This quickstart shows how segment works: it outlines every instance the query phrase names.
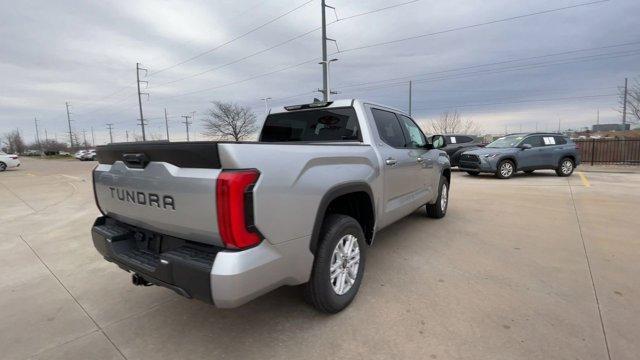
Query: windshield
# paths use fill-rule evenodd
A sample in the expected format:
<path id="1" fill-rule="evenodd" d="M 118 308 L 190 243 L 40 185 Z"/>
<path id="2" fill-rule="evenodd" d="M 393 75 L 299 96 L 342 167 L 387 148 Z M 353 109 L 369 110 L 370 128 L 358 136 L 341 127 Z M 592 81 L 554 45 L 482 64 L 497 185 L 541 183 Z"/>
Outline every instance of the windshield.
<path id="1" fill-rule="evenodd" d="M 486 146 L 488 148 L 507 148 L 516 147 L 516 145 L 525 137 L 522 135 L 509 135 L 511 136 L 506 136 L 498 139 L 494 141 Z"/>
<path id="2" fill-rule="evenodd" d="M 263 128 L 260 140 L 262 142 L 281 142 L 304 141 L 361 141 L 361 136 L 357 116 L 353 107 L 345 107 L 339 108 L 320 109 L 271 114 L 266 119 Z"/>

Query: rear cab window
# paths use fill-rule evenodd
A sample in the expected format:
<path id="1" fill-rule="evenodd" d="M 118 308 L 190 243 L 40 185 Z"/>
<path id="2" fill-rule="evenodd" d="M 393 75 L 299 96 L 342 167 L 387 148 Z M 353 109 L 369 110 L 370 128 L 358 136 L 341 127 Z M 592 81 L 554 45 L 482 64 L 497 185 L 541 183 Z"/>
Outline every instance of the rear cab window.
<path id="1" fill-rule="evenodd" d="M 354 107 L 342 107 L 340 108 L 329 108 L 295 111 L 271 114 L 267 116 L 260 136 L 260 142 L 303 142 L 347 141 L 351 142 L 355 141 L 362 142 L 362 137 L 361 130 Z"/>
<path id="2" fill-rule="evenodd" d="M 381 140 L 387 144 L 395 148 L 404 148 L 406 144 L 404 135 L 398 119 L 394 113 L 389 111 L 372 108 L 371 111 Z"/>

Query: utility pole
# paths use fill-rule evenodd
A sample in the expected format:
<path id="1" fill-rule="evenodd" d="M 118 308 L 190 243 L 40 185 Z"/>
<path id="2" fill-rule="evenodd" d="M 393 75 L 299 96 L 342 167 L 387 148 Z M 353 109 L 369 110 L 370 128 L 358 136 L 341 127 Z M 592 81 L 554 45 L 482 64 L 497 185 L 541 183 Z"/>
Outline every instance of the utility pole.
<path id="1" fill-rule="evenodd" d="M 622 124 L 626 124 L 626 117 L 627 99 L 627 95 L 628 91 L 627 84 L 628 80 L 629 79 L 625 78 L 624 92 L 623 103 L 622 122 Z"/>
<path id="2" fill-rule="evenodd" d="M 87 145 L 86 136 L 86 130 L 84 129 L 82 129 L 83 137 L 83 144 L 86 150 Z"/>
<path id="3" fill-rule="evenodd" d="M 94 129 L 92 125 L 91 127 L 92 143 L 92 147 L 95 147 L 95 144 Z"/>
<path id="4" fill-rule="evenodd" d="M 329 69 L 329 63 L 327 57 L 327 41 L 333 41 L 335 44 L 336 40 L 334 39 L 328 38 L 326 34 L 326 8 L 332 8 L 335 13 L 335 8 L 332 6 L 326 5 L 325 0 L 321 0 L 322 38 L 322 60 L 321 64 L 323 65 L 323 88 L 321 91 L 323 94 L 323 100 L 328 102 L 330 94 L 328 83 Z"/>
<path id="5" fill-rule="evenodd" d="M 36 133 L 36 142 L 38 145 L 38 147 L 42 148 L 39 137 L 39 133 L 38 126 L 37 118 L 35 117 L 34 116 L 34 121 Z"/>
<path id="6" fill-rule="evenodd" d="M 73 137 L 71 127 L 70 111 L 69 110 L 70 105 L 68 101 L 64 104 L 66 105 L 66 109 L 68 121 L 69 136 L 70 144 L 70 148 L 73 148 Z"/>
<path id="7" fill-rule="evenodd" d="M 126 140 L 126 142 L 129 142 L 129 139 L 128 130 L 125 130 Z"/>
<path id="8" fill-rule="evenodd" d="M 410 116 L 412 116 L 412 82 L 410 79 L 409 84 L 409 111 L 408 111 Z"/>
<path id="9" fill-rule="evenodd" d="M 535 131 L 538 132 L 538 122 L 536 122 L 535 125 Z"/>
<path id="10" fill-rule="evenodd" d="M 558 122 L 558 133 L 560 133 L 561 129 L 561 120 L 559 117 Z"/>
<path id="11" fill-rule="evenodd" d="M 145 124 L 144 120 L 142 107 L 141 102 L 141 95 L 144 94 L 148 96 L 150 94 L 146 93 L 141 93 L 140 88 L 140 83 L 143 82 L 148 85 L 148 81 L 141 81 L 139 75 L 141 70 L 145 71 L 145 77 L 146 75 L 148 70 L 144 68 L 140 68 L 140 63 L 136 63 L 136 69 L 137 87 L 139 104 L 140 124 L 142 131 L 142 135 L 143 141 L 146 141 L 145 128 Z"/>
<path id="12" fill-rule="evenodd" d="M 44 130 L 45 132 L 45 142 L 48 142 L 48 135 L 46 127 Z"/>
<path id="13" fill-rule="evenodd" d="M 182 115 L 181 118 L 182 116 L 185 120 L 183 123 L 185 124 L 186 128 L 187 141 L 190 141 L 189 134 L 189 126 L 191 123 L 188 119 L 192 117 L 188 115 Z"/>
<path id="14" fill-rule="evenodd" d="M 329 94 L 328 91 L 328 72 L 327 51 L 327 46 L 326 41 L 327 43 L 326 28 L 326 7 L 325 0 L 321 0 L 321 16 L 322 28 L 321 33 L 322 31 L 322 55 L 323 77 L 323 91 L 324 101 L 328 101 Z"/>
<path id="15" fill-rule="evenodd" d="M 164 108 L 164 112 L 165 122 L 166 131 L 167 141 L 170 141 L 169 130 L 168 121 L 167 112 L 166 108 Z"/>
<path id="16" fill-rule="evenodd" d="M 263 100 L 265 104 L 265 113 L 268 113 L 269 111 L 269 103 L 268 103 L 271 98 L 269 97 L 264 98 L 260 99 Z"/>
<path id="17" fill-rule="evenodd" d="M 109 131 L 110 141 L 110 143 L 113 143 L 113 138 L 112 133 L 113 125 L 115 124 L 110 123 L 105 125 L 107 126 L 107 127 Z"/>

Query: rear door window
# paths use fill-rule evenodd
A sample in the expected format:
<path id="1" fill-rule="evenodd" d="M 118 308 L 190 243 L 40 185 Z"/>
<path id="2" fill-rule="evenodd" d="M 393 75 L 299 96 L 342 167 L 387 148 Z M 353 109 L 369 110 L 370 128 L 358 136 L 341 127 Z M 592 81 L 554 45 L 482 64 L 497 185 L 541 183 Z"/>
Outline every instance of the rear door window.
<path id="1" fill-rule="evenodd" d="M 387 111 L 373 108 L 371 111 L 373 115 L 379 135 L 382 141 L 395 148 L 401 148 L 405 147 L 405 139 L 398 119 L 394 113 Z"/>
<path id="2" fill-rule="evenodd" d="M 541 147 L 545 145 L 545 142 L 544 142 L 542 137 L 540 136 L 530 136 L 523 140 L 521 144 L 528 144 L 532 146 L 533 147 Z"/>
<path id="3" fill-rule="evenodd" d="M 329 141 L 362 141 L 361 131 L 354 108 L 350 107 L 343 108 L 316 109 L 310 110 L 271 114 L 266 118 L 261 135 L 260 140 L 262 142 Z"/>
<path id="4" fill-rule="evenodd" d="M 468 136 L 459 136 L 457 137 L 458 143 L 468 143 L 473 141 L 473 138 Z"/>

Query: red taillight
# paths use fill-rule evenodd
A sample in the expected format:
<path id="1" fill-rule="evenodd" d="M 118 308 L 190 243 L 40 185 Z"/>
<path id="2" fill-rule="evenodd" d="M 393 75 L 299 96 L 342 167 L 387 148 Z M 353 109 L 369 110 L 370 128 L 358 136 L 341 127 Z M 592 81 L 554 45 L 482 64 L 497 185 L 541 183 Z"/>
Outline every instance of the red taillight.
<path id="1" fill-rule="evenodd" d="M 11 155 L 9 156 L 10 158 L 16 160 L 14 159 L 18 159 L 18 156 L 14 155 Z"/>
<path id="2" fill-rule="evenodd" d="M 248 226 L 253 226 L 253 208 L 252 189 L 260 174 L 258 170 L 252 169 L 246 170 L 223 170 L 218 177 L 216 186 L 218 227 L 221 238 L 227 247 L 240 249 L 250 247 L 258 244 L 261 240 L 260 235 Z"/>

